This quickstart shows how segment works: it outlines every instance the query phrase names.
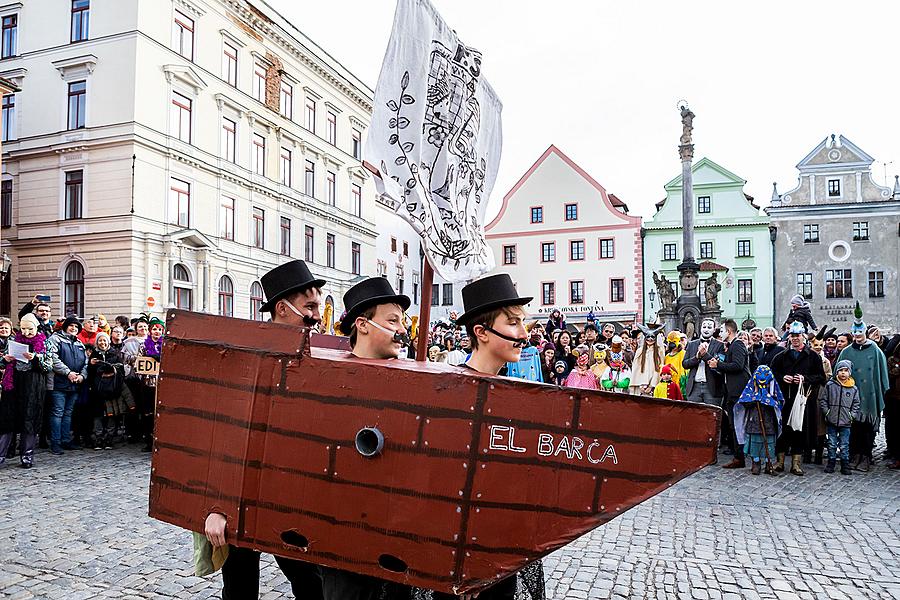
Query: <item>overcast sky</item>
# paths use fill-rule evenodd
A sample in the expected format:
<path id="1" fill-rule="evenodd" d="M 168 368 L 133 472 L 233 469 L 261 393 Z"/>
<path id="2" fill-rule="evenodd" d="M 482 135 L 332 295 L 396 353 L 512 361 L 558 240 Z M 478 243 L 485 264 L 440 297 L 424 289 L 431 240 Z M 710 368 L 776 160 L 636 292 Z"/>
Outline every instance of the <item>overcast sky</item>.
<path id="1" fill-rule="evenodd" d="M 483 51 L 483 72 L 503 100 L 504 147 L 498 177 L 488 210 L 488 221 L 496 212 L 503 196 L 551 143 L 556 145 L 629 206 L 633 215 L 652 216 L 654 204 L 665 196 L 663 185 L 681 172 L 677 149 L 681 127 L 676 102 L 686 98 L 694 112 L 695 161 L 705 156 L 747 180 L 745 191 L 767 206 L 775 180 L 782 194 L 797 185 L 796 164 L 828 134 L 842 134 L 876 159 L 872 169 L 877 182 L 884 183 L 884 161 L 892 185 L 894 173 L 900 173 L 899 143 L 900 74 L 891 71 L 900 50 L 900 2 L 807 1 L 739 3 L 716 1 L 496 0 L 432 0 L 464 42 Z M 326 2 L 268 0 L 276 9 L 374 89 L 392 25 L 395 0 L 330 0 Z"/>

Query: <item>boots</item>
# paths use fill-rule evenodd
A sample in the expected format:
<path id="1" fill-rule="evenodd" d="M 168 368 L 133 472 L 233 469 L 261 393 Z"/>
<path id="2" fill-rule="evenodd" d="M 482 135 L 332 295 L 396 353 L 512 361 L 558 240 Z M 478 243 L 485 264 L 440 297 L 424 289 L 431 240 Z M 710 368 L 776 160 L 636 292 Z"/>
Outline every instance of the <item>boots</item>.
<path id="1" fill-rule="evenodd" d="M 760 475 L 761 469 L 761 462 L 757 461 L 752 461 L 751 474 L 754 475 Z"/>
<path id="2" fill-rule="evenodd" d="M 777 453 L 777 460 L 774 469 L 775 473 L 784 472 L 785 453 Z"/>
<path id="3" fill-rule="evenodd" d="M 841 465 L 840 473 L 843 475 L 851 475 L 852 472 L 849 463 L 850 462 L 846 460 L 842 460 L 840 461 Z"/>
<path id="4" fill-rule="evenodd" d="M 824 470 L 825 473 L 834 473 L 835 469 L 836 461 L 835 459 L 829 459 L 826 466 Z M 843 464 L 846 461 L 842 461 L 842 466 Z"/>
<path id="5" fill-rule="evenodd" d="M 867 456 L 861 456 L 860 459 L 855 468 L 861 471 L 867 472 L 870 470 L 871 462 L 870 458 Z"/>
<path id="6" fill-rule="evenodd" d="M 804 474 L 801 468 L 801 461 L 802 455 L 798 454 L 794 454 L 791 458 L 792 458 L 792 462 L 790 472 L 795 475 L 801 476 Z"/>
<path id="7" fill-rule="evenodd" d="M 777 473 L 775 472 L 773 463 L 771 461 L 767 461 L 765 468 L 765 473 L 769 475 L 776 476 L 777 476 Z"/>
<path id="8" fill-rule="evenodd" d="M 732 461 L 725 465 L 723 465 L 723 468 L 728 469 L 732 469 L 745 468 L 745 460 L 742 458 L 734 458 Z"/>

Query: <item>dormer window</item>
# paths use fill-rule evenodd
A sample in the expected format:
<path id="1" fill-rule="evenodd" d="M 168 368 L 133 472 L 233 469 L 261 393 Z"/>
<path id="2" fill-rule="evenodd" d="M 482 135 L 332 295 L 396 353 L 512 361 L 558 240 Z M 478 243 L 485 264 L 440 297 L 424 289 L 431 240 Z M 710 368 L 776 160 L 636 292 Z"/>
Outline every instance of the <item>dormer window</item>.
<path id="1" fill-rule="evenodd" d="M 827 185 L 828 193 L 829 198 L 841 198 L 841 181 L 838 177 L 834 179 L 828 179 Z"/>

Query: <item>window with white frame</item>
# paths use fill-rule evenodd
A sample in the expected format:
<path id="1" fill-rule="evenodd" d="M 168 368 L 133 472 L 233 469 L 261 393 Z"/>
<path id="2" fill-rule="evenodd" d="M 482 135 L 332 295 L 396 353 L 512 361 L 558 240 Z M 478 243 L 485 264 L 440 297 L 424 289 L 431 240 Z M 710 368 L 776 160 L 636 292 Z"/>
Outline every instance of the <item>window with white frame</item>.
<path id="1" fill-rule="evenodd" d="M 0 43 L 0 58 L 7 58 L 15 56 L 17 51 L 17 34 L 18 14 L 12 14 L 2 17 L 2 43 Z"/>
<path id="2" fill-rule="evenodd" d="M 2 97 L 2 141 L 4 142 L 15 139 L 15 104 L 16 98 L 15 94 L 7 94 Z"/>
<path id="3" fill-rule="evenodd" d="M 336 174 L 331 171 L 326 171 L 326 200 L 329 205 L 334 206 L 336 205 L 336 198 L 337 194 L 336 187 Z"/>
<path id="4" fill-rule="evenodd" d="M 171 117 L 170 129 L 171 135 L 186 143 L 191 143 L 192 100 L 177 92 L 173 92 L 172 98 Z"/>
<path id="5" fill-rule="evenodd" d="M 265 210 L 259 207 L 253 207 L 252 213 L 253 221 L 253 245 L 258 248 L 265 248 Z"/>
<path id="6" fill-rule="evenodd" d="M 194 49 L 194 21 L 183 13 L 175 9 L 175 15 L 173 20 L 172 37 L 172 49 L 182 56 L 192 61 Z"/>
<path id="7" fill-rule="evenodd" d="M 223 42 L 222 73 L 222 78 L 230 85 L 237 88 L 238 82 L 238 49 L 234 45 L 227 41 Z"/>
<path id="8" fill-rule="evenodd" d="M 67 265 L 64 272 L 64 314 L 69 315 L 84 316 L 84 268 L 82 264 L 76 260 L 72 260 Z"/>
<path id="9" fill-rule="evenodd" d="M 352 129 L 352 155 L 356 160 L 361 160 L 361 132 L 356 129 Z"/>
<path id="10" fill-rule="evenodd" d="M 868 271 L 868 295 L 872 298 L 881 298 L 885 296 L 884 289 L 884 271 Z"/>
<path id="11" fill-rule="evenodd" d="M 583 304 L 585 299 L 584 286 L 584 281 L 582 280 L 570 282 L 570 304 Z"/>
<path id="12" fill-rule="evenodd" d="M 711 213 L 711 196 L 698 196 L 698 214 L 707 214 Z"/>
<path id="13" fill-rule="evenodd" d="M 869 239 L 869 226 L 868 222 L 864 222 L 853 222 L 853 241 L 865 241 Z"/>
<path id="14" fill-rule="evenodd" d="M 331 111 L 327 111 L 326 132 L 326 138 L 329 143 L 336 146 L 337 138 L 337 115 Z"/>
<path id="15" fill-rule="evenodd" d="M 580 261 L 584 260 L 585 256 L 585 244 L 584 240 L 570 240 L 570 261 Z"/>
<path id="16" fill-rule="evenodd" d="M 173 281 L 174 303 L 176 308 L 186 310 L 192 310 L 192 288 L 190 275 L 188 270 L 183 264 L 175 264 L 173 267 Z"/>
<path id="17" fill-rule="evenodd" d="M 252 88 L 252 96 L 260 102 L 265 103 L 266 97 L 266 82 L 267 66 L 255 61 Z"/>
<path id="18" fill-rule="evenodd" d="M 293 120 L 293 86 L 282 79 L 280 93 L 280 114 L 289 120 Z"/>
<path id="19" fill-rule="evenodd" d="M 70 40 L 73 43 L 88 40 L 89 34 L 90 0 L 71 0 L 71 17 Z"/>
<path id="20" fill-rule="evenodd" d="M 291 247 L 292 235 L 291 231 L 292 227 L 292 223 L 290 218 L 283 215 L 280 219 L 280 253 L 285 256 L 291 256 Z"/>
<path id="21" fill-rule="evenodd" d="M 361 272 L 361 244 L 357 242 L 351 242 L 351 274 L 355 275 L 359 275 Z"/>
<path id="22" fill-rule="evenodd" d="M 676 243 L 663 243 L 663 260 L 677 260 L 677 247 Z"/>
<path id="23" fill-rule="evenodd" d="M 234 287 L 231 278 L 224 274 L 219 281 L 218 292 L 219 316 L 233 317 L 234 308 Z"/>
<path id="24" fill-rule="evenodd" d="M 737 286 L 737 303 L 742 304 L 746 304 L 753 303 L 753 283 L 752 279 L 738 279 Z"/>
<path id="25" fill-rule="evenodd" d="M 222 117 L 222 130 L 221 153 L 222 158 L 236 164 L 236 139 L 237 123 L 226 117 Z"/>
<path id="26" fill-rule="evenodd" d="M 610 280 L 610 302 L 616 303 L 625 301 L 625 280 L 622 278 L 615 278 Z"/>
<path id="27" fill-rule="evenodd" d="M 797 281 L 797 294 L 801 295 L 803 298 L 808 300 L 813 299 L 813 276 L 811 272 L 807 272 L 805 273 L 797 273 L 796 279 Z"/>
<path id="28" fill-rule="evenodd" d="M 305 110 L 305 127 L 309 132 L 315 133 L 316 115 L 316 103 L 315 99 L 309 97 L 306 99 Z"/>
<path id="29" fill-rule="evenodd" d="M 171 178 L 170 184 L 169 203 L 169 217 L 171 223 L 186 228 L 190 227 L 191 203 L 191 184 L 185 181 L 175 178 Z"/>
<path id="30" fill-rule="evenodd" d="M 315 163 L 309 159 L 305 161 L 304 193 L 311 197 L 315 197 Z"/>
<path id="31" fill-rule="evenodd" d="M 260 282 L 255 281 L 251 284 L 250 291 L 250 320 L 263 321 L 266 316 L 260 311 L 264 303 L 263 293 L 263 289 Z"/>
<path id="32" fill-rule="evenodd" d="M 803 227 L 804 239 L 804 243 L 817 243 L 820 241 L 819 234 L 819 224 L 804 224 Z"/>
<path id="33" fill-rule="evenodd" d="M 335 268 L 335 256 L 336 238 L 335 234 L 331 233 L 326 233 L 326 266 L 330 268 Z"/>
<path id="34" fill-rule="evenodd" d="M 751 257 L 751 240 L 746 239 L 742 239 L 737 241 L 737 257 Z"/>
<path id="35" fill-rule="evenodd" d="M 252 168 L 253 172 L 259 175 L 265 175 L 266 140 L 263 136 L 255 132 L 252 137 Z"/>
<path id="36" fill-rule="evenodd" d="M 351 184 L 351 213 L 361 218 L 362 200 L 362 189 L 360 185 L 356 184 Z"/>
<path id="37" fill-rule="evenodd" d="M 304 258 L 306 262 L 313 263 L 315 262 L 314 248 L 315 244 L 315 237 L 314 228 L 306 224 L 304 234 Z"/>
<path id="38" fill-rule="evenodd" d="M 81 219 L 83 216 L 83 186 L 84 182 L 83 175 L 83 170 L 65 172 L 65 205 L 64 218 L 68 220 L 73 219 Z"/>
<path id="39" fill-rule="evenodd" d="M 555 262 L 555 242 L 541 242 L 541 262 Z"/>
<path id="40" fill-rule="evenodd" d="M 542 282 L 542 305 L 546 306 L 550 305 L 554 305 L 556 301 L 555 296 L 555 282 Z"/>
<path id="41" fill-rule="evenodd" d="M 605 239 L 601 239 L 599 243 L 600 244 L 599 255 L 599 259 L 611 259 L 615 257 L 615 246 L 613 238 L 609 238 Z"/>
<path id="42" fill-rule="evenodd" d="M 220 204 L 220 237 L 227 240 L 235 240 L 235 199 L 223 195 Z"/>
<path id="43" fill-rule="evenodd" d="M 503 265 L 512 265 L 516 264 L 517 257 L 516 256 L 516 245 L 503 245 Z"/>
<path id="44" fill-rule="evenodd" d="M 830 299 L 835 298 L 852 298 L 852 269 L 835 269 L 825 271 L 825 276 L 826 298 Z"/>
<path id="45" fill-rule="evenodd" d="M 292 151 L 282 146 L 281 151 L 280 168 L 281 166 L 281 182 L 283 186 L 291 187 Z"/>
<path id="46" fill-rule="evenodd" d="M 714 258 L 713 241 L 702 241 L 699 245 L 699 254 L 701 259 L 710 259 Z"/>
<path id="47" fill-rule="evenodd" d="M 85 128 L 86 103 L 86 81 L 76 81 L 68 84 L 68 104 L 67 127 L 70 130 Z"/>

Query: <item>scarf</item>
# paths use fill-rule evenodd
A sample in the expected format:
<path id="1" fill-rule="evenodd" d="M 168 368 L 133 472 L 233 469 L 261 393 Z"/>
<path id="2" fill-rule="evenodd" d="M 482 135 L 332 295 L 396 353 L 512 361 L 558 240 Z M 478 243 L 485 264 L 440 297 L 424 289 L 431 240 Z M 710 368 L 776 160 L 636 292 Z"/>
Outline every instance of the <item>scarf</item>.
<path id="1" fill-rule="evenodd" d="M 36 334 L 34 338 L 26 338 L 20 332 L 16 332 L 14 341 L 28 345 L 30 352 L 34 354 L 42 354 L 46 351 L 44 342 L 46 338 L 42 333 Z M 13 389 L 14 383 L 13 375 L 15 368 L 15 363 L 8 363 L 3 374 L 2 385 L 2 389 L 7 391 Z"/>
<path id="2" fill-rule="evenodd" d="M 145 356 L 154 358 L 158 360 L 160 359 L 160 350 L 163 337 L 160 337 L 159 341 L 153 342 L 152 338 L 149 334 L 145 339 L 144 344 Z"/>
<path id="3" fill-rule="evenodd" d="M 855 387 L 855 381 L 853 377 L 852 376 L 848 378 L 845 382 L 841 382 L 837 377 L 836 374 L 834 378 L 842 387 L 849 388 Z"/>

